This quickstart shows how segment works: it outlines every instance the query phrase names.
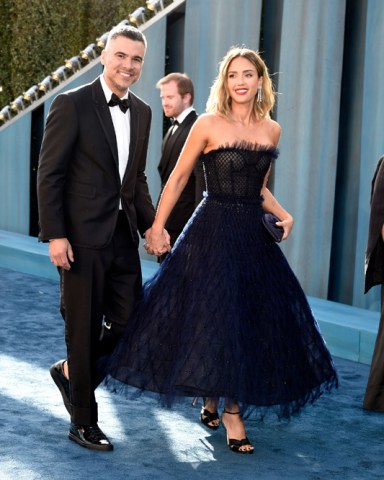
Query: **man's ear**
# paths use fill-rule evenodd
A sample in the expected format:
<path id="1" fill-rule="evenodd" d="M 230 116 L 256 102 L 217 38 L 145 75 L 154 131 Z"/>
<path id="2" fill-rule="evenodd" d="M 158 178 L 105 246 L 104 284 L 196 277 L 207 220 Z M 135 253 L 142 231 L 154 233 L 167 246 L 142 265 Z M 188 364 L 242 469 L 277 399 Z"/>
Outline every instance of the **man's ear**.
<path id="1" fill-rule="evenodd" d="M 190 106 L 191 106 L 191 95 L 190 93 L 186 93 L 183 98 L 183 100 L 185 104 L 185 105 Z"/>

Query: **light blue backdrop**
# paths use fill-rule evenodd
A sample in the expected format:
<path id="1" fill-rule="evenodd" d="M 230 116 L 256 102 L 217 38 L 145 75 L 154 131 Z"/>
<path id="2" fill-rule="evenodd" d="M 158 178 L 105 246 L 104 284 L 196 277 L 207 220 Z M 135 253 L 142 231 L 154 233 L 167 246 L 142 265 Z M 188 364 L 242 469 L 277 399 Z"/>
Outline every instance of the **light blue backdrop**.
<path id="1" fill-rule="evenodd" d="M 275 196 L 295 217 L 295 227 L 292 237 L 282 246 L 296 273 L 306 288 L 308 295 L 327 297 L 331 250 L 333 213 L 338 146 L 339 109 L 341 89 L 345 8 L 345 0 L 288 0 L 283 3 L 280 54 L 278 69 L 278 89 L 280 93 L 278 101 L 277 118 L 283 129 L 280 145 L 282 156 L 276 161 L 275 178 Z"/>
<path id="2" fill-rule="evenodd" d="M 378 158 L 384 154 L 384 90 L 381 85 L 384 74 L 384 56 L 380 53 L 384 42 L 384 7 L 380 0 L 176 0 L 165 11 L 141 27 L 147 36 L 149 45 L 141 80 L 133 89 L 152 106 L 153 118 L 147 172 L 152 196 L 156 202 L 160 187 L 157 170 L 163 129 L 163 117 L 156 82 L 165 73 L 167 44 L 172 55 L 168 64 L 184 71 L 192 77 L 196 90 L 195 107 L 200 114 L 204 111 L 210 87 L 217 72 L 217 65 L 230 46 L 238 44 L 261 50 L 269 66 L 279 93 L 275 117 L 282 126 L 283 131 L 280 143 L 281 156 L 276 161 L 271 187 L 277 198 L 295 217 L 295 226 L 292 236 L 282 247 L 292 267 L 308 295 L 377 310 L 379 305 L 379 292 L 377 287 L 367 295 L 363 296 L 364 256 L 368 228 L 370 185 Z M 0 128 L 0 164 L 2 172 L 0 198 L 0 228 L 25 234 L 29 232 L 29 167 L 31 124 L 31 108 Z M 53 98 L 59 91 L 89 81 L 102 71 L 97 59 L 95 65 L 85 69 L 43 99 L 46 113 Z"/>

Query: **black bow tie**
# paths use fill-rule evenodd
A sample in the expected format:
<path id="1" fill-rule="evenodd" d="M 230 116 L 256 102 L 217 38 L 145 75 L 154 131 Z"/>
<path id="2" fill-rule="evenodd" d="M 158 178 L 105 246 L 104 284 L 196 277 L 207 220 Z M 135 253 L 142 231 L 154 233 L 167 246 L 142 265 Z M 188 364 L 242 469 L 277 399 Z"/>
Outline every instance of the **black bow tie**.
<path id="1" fill-rule="evenodd" d="M 124 99 L 123 100 L 119 98 L 116 94 L 112 93 L 111 99 L 108 103 L 109 106 L 113 107 L 118 105 L 121 111 L 124 113 L 130 108 L 130 98 Z"/>
<path id="2" fill-rule="evenodd" d="M 173 119 L 171 119 L 171 122 L 172 126 L 178 126 L 181 124 L 177 121 L 179 120 Z"/>

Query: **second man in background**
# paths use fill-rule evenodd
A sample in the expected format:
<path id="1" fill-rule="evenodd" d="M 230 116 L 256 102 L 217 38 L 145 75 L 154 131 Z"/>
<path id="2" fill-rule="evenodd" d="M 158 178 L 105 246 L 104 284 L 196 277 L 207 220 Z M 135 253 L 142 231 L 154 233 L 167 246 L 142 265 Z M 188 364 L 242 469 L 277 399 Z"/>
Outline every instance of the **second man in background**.
<path id="1" fill-rule="evenodd" d="M 194 95 L 194 89 L 192 81 L 186 74 L 177 72 L 169 74 L 158 81 L 156 85 L 160 90 L 160 96 L 165 116 L 171 119 L 172 123 L 163 140 L 161 158 L 158 166 L 161 182 L 161 192 L 175 166 L 190 130 L 198 115 L 193 107 Z M 166 226 L 171 240 L 172 247 L 191 216 L 195 208 L 202 198 L 205 185 L 202 166 L 199 161 L 185 188 L 168 219 Z M 158 258 L 160 262 L 165 259 L 165 254 Z"/>

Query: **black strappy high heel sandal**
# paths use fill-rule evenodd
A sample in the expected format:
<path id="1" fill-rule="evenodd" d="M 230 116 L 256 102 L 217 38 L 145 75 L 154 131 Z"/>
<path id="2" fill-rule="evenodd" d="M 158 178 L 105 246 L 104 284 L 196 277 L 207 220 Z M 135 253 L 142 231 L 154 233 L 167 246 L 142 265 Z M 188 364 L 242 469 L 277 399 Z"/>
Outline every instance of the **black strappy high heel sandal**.
<path id="1" fill-rule="evenodd" d="M 247 437 L 244 438 L 240 440 L 236 439 L 230 439 L 228 436 L 228 431 L 227 434 L 227 444 L 230 450 L 236 453 L 245 454 L 253 454 L 254 450 L 254 448 Z M 230 412 L 225 409 L 224 408 L 223 413 L 224 413 L 232 415 L 241 415 L 240 411 L 236 412 Z M 222 423 L 227 432 L 227 430 L 224 422 L 222 418 Z M 252 448 L 247 448 L 245 449 L 241 447 L 243 447 L 250 447 Z"/>
<path id="2" fill-rule="evenodd" d="M 216 430 L 219 428 L 220 424 L 220 419 L 217 411 L 213 412 L 211 412 L 205 408 L 206 397 L 203 397 L 203 405 L 201 409 L 200 418 L 201 423 L 205 425 L 207 427 L 212 430 Z M 197 397 L 195 397 L 192 402 L 192 405 L 195 406 L 197 401 Z M 213 424 L 211 423 L 218 420 L 217 424 Z"/>
<path id="3" fill-rule="evenodd" d="M 201 422 L 202 423 L 210 429 L 213 430 L 217 430 L 219 427 L 219 423 L 215 424 L 210 424 L 214 421 L 219 420 L 219 416 L 217 411 L 213 412 L 211 412 L 204 408 L 204 405 L 201 410 L 200 418 Z"/>

